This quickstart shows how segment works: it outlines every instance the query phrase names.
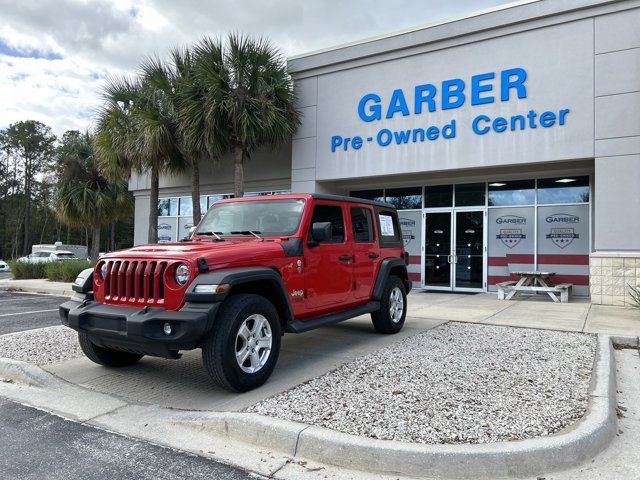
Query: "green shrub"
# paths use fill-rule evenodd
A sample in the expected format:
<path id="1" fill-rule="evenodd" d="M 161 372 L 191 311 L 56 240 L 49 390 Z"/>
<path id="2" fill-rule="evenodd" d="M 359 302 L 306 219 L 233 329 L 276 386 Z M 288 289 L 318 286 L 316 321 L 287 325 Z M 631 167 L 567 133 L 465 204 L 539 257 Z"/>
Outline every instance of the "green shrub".
<path id="1" fill-rule="evenodd" d="M 10 268 L 13 275 L 15 279 L 37 279 L 46 277 L 45 270 L 46 264 L 42 263 L 32 263 L 13 261 L 9 261 Z"/>
<path id="2" fill-rule="evenodd" d="M 92 263 L 88 261 L 78 260 L 67 260 L 63 261 L 46 263 L 45 272 L 46 276 L 50 281 L 65 282 L 73 282 L 82 270 L 93 267 Z"/>

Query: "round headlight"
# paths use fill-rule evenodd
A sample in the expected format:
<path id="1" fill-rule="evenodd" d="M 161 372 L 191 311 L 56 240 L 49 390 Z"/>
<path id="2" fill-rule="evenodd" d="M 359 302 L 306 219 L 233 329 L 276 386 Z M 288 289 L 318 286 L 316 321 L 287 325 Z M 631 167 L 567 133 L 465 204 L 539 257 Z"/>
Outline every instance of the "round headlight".
<path id="1" fill-rule="evenodd" d="M 107 274 L 107 266 L 106 262 L 104 263 L 103 263 L 100 269 L 100 278 L 104 280 Z"/>
<path id="2" fill-rule="evenodd" d="M 178 284 L 183 285 L 186 283 L 189 277 L 189 268 L 186 264 L 181 263 L 176 266 L 174 276 L 175 274 L 175 279 Z"/>

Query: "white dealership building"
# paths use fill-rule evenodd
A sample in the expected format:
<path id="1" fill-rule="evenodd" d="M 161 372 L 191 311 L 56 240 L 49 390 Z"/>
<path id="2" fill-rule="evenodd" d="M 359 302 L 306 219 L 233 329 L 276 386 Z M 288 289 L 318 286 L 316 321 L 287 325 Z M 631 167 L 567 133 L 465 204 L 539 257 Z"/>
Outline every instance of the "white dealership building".
<path id="1" fill-rule="evenodd" d="M 255 194 L 278 192 L 323 192 L 386 200 L 398 205 L 414 287 L 437 290 L 491 291 L 514 270 L 539 270 L 556 272 L 556 281 L 573 283 L 575 295 L 590 295 L 593 303 L 621 305 L 630 302 L 628 285 L 640 285 L 640 1 L 545 0 L 515 3 L 467 17 L 289 58 L 289 67 L 297 83 L 302 124 L 290 145 L 278 152 L 259 152 L 246 166 L 246 190 Z M 161 241 L 179 240 L 192 224 L 189 173 L 161 179 L 159 234 Z M 219 169 L 202 169 L 203 207 L 233 191 L 232 161 Z M 135 243 L 145 243 L 149 204 L 148 178 L 134 177 L 129 185 L 136 198 Z"/>

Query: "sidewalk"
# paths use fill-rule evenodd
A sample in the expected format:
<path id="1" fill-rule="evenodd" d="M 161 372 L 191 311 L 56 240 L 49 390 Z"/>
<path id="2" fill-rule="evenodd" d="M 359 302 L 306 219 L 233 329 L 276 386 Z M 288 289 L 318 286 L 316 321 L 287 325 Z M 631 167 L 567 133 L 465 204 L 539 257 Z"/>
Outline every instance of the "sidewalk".
<path id="1" fill-rule="evenodd" d="M 2 279 L 0 282 L 0 290 L 14 290 L 35 293 L 39 293 L 66 296 L 71 296 L 73 292 L 71 287 L 71 283 L 59 282 L 55 282 L 44 279 L 26 279 L 22 280 L 8 279 Z"/>

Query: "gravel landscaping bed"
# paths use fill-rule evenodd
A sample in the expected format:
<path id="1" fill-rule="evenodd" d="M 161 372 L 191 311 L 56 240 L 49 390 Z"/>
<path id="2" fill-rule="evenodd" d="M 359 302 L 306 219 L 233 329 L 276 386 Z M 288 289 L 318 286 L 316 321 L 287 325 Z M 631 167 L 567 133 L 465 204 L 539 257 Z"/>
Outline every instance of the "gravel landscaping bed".
<path id="1" fill-rule="evenodd" d="M 522 439 L 551 434 L 564 428 L 583 416 L 587 408 L 589 383 L 596 349 L 597 337 L 586 334 L 471 324 L 450 323 L 408 338 L 351 362 L 295 388 L 250 406 L 247 411 L 325 427 L 347 433 L 380 439 L 424 443 L 484 443 Z"/>
<path id="2" fill-rule="evenodd" d="M 0 336 L 0 357 L 9 358 L 39 365 L 45 365 L 83 356 L 78 343 L 77 333 L 68 327 L 59 325 L 3 335 Z"/>

